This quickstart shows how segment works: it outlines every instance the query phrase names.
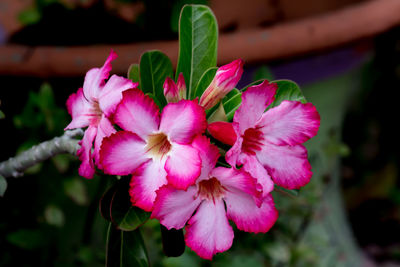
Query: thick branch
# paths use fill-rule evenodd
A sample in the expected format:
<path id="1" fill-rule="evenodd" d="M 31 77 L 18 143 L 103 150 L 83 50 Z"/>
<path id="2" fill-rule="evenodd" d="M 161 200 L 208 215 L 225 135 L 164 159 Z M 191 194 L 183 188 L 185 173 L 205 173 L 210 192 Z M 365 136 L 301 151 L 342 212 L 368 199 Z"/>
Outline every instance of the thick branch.
<path id="1" fill-rule="evenodd" d="M 74 129 L 76 130 L 66 131 L 62 136 L 51 139 L 53 140 L 46 141 L 38 145 L 34 146 L 30 149 L 24 152 L 19 155 L 0 163 L 0 175 L 7 177 L 17 177 L 22 176 L 24 171 L 28 168 L 53 156 L 60 154 L 67 153 L 75 155 L 80 146 L 78 144 L 79 140 L 73 138 L 84 135 L 82 129 Z"/>

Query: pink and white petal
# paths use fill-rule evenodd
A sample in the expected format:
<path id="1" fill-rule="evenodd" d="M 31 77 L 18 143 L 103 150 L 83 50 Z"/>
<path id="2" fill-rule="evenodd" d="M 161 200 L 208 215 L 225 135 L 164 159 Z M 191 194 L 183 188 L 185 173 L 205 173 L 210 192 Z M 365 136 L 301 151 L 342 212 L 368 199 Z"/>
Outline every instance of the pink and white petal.
<path id="1" fill-rule="evenodd" d="M 130 185 L 129 193 L 131 197 L 131 201 L 133 205 L 138 207 L 144 210 L 149 212 L 153 210 L 153 206 L 157 195 L 157 190 L 163 186 L 167 184 L 166 173 L 164 167 L 165 161 L 161 160 L 150 160 L 143 164 L 133 173 L 132 178 Z"/>
<path id="2" fill-rule="evenodd" d="M 303 104 L 303 103 L 296 101 L 288 101 L 284 100 L 280 105 L 269 110 L 263 115 L 261 120 L 257 124 L 257 125 L 263 133 L 264 139 L 276 145 L 295 145 L 303 143 L 317 134 L 320 124 L 320 117 L 314 105 L 310 103 Z"/>
<path id="3" fill-rule="evenodd" d="M 102 169 L 101 165 L 100 164 L 100 150 L 103 139 L 103 138 L 107 137 L 116 132 L 116 131 L 111 123 L 108 118 L 107 118 L 103 115 L 98 126 L 97 127 L 97 133 L 94 144 L 94 156 L 95 162 L 98 168 Z"/>
<path id="4" fill-rule="evenodd" d="M 107 79 L 112 68 L 111 63 L 113 60 L 117 58 L 117 54 L 112 50 L 111 51 L 103 66 L 100 68 L 94 68 L 88 71 L 86 74 L 83 86 L 83 92 L 86 98 L 87 99 L 92 102 L 94 101 L 98 101 L 101 89 L 104 85 L 104 80 Z"/>
<path id="5" fill-rule="evenodd" d="M 103 139 L 100 151 L 100 163 L 105 173 L 115 175 L 127 175 L 132 173 L 143 163 L 150 159 L 146 156 L 145 149 L 146 143 L 138 136 L 131 132 L 125 131 L 121 131 L 115 133 L 110 136 Z"/>
<path id="6" fill-rule="evenodd" d="M 188 145 L 181 145 L 173 142 L 171 150 L 168 154 L 165 164 L 165 169 L 168 175 L 167 176 L 168 181 L 174 188 L 186 190 L 190 185 L 194 184 L 196 180 L 199 176 L 201 172 L 202 163 L 200 158 L 199 153 L 196 149 Z"/>
<path id="7" fill-rule="evenodd" d="M 185 241 L 187 246 L 197 253 L 201 257 L 205 259 L 211 260 L 214 255 L 219 252 L 223 252 L 227 250 L 231 247 L 233 241 L 234 235 L 233 231 L 228 221 L 223 201 L 221 199 L 216 201 L 203 201 L 200 205 L 194 216 L 190 219 L 186 228 Z"/>
<path id="8" fill-rule="evenodd" d="M 266 143 L 263 147 L 261 151 L 257 153 L 257 157 L 261 164 L 265 167 L 275 183 L 278 185 L 288 189 L 297 189 L 307 184 L 310 180 L 312 175 L 311 166 L 307 157 L 307 150 L 303 145 L 289 146 L 278 146 Z"/>
<path id="9" fill-rule="evenodd" d="M 82 139 L 79 143 L 80 143 L 81 147 L 77 152 L 77 155 L 82 162 L 79 168 L 79 175 L 89 179 L 93 178 L 93 176 L 95 171 L 94 166 L 91 149 L 92 149 L 93 143 L 94 140 L 97 132 L 97 128 L 93 126 L 89 126 L 87 130 L 86 130 Z"/>
<path id="10" fill-rule="evenodd" d="M 129 89 L 137 88 L 137 83 L 134 83 L 130 80 L 116 75 L 112 75 L 105 85 L 100 93 L 99 100 L 99 104 L 101 109 L 107 116 L 111 116 L 115 110 L 122 98 L 122 92 Z"/>
<path id="11" fill-rule="evenodd" d="M 274 83 L 270 83 L 266 80 L 260 84 L 249 87 L 242 95 L 242 102 L 239 108 L 235 113 L 233 121 L 239 124 L 236 134 L 243 135 L 246 129 L 254 127 L 256 123 L 261 117 L 267 107 L 274 101 L 277 88 L 277 85 Z"/>
<path id="12" fill-rule="evenodd" d="M 274 183 L 271 178 L 271 177 L 267 171 L 255 156 L 246 155 L 243 159 L 243 170 L 249 173 L 252 177 L 256 178 L 257 181 L 262 187 L 263 194 L 264 196 L 271 192 L 274 188 Z"/>
<path id="13" fill-rule="evenodd" d="M 118 124 L 122 129 L 130 131 L 135 133 L 140 136 L 143 140 L 147 140 L 148 135 L 158 130 L 159 122 L 160 118 L 159 113 L 159 109 L 155 103 L 154 100 L 144 94 L 141 90 L 137 89 L 131 89 L 123 92 L 123 97 L 120 103 L 117 107 L 114 116 L 114 122 Z"/>
<path id="14" fill-rule="evenodd" d="M 228 150 L 225 156 L 226 161 L 233 167 L 236 167 L 236 165 L 240 165 L 241 164 L 239 159 L 240 159 L 241 154 L 241 150 L 243 141 L 243 137 L 238 137 L 236 141 L 232 147 Z"/>
<path id="15" fill-rule="evenodd" d="M 177 142 L 183 144 L 187 144 L 191 142 L 196 135 L 204 132 L 207 126 L 205 110 L 197 104 L 195 100 L 182 100 L 176 103 L 169 103 L 163 110 L 161 116 L 160 127 L 160 131 L 165 133 L 169 138 L 173 142 Z"/>
<path id="16" fill-rule="evenodd" d="M 220 121 L 216 122 L 214 122 L 209 124 L 207 128 L 208 132 L 212 135 L 211 136 L 225 144 L 227 144 L 233 146 L 237 140 L 237 136 L 233 127 L 232 123 Z"/>
<path id="17" fill-rule="evenodd" d="M 199 153 L 199 155 L 201 159 L 202 164 L 201 173 L 199 178 L 197 181 L 207 178 L 208 178 L 211 171 L 215 166 L 220 155 L 219 150 L 216 146 L 211 144 L 209 139 L 205 136 L 201 135 L 197 135 L 199 136 L 196 136 L 192 143 L 192 147 L 196 149 Z"/>
<path id="18" fill-rule="evenodd" d="M 68 112 L 72 116 L 72 120 L 69 125 L 65 129 L 65 130 L 69 129 L 82 128 L 90 125 L 91 123 L 97 115 L 92 111 L 92 106 L 85 98 L 83 94 L 83 90 L 81 87 L 77 92 L 70 95 L 66 103 Z"/>
<path id="19" fill-rule="evenodd" d="M 158 190 L 156 199 L 154 203 L 154 208 L 150 218 L 155 218 L 159 220 L 161 224 L 170 229 L 172 228 L 179 229 L 183 228 L 201 202 L 200 198 L 196 198 L 197 190 L 196 186 L 189 187 L 186 191 L 182 190 L 178 190 L 173 187 L 169 185 L 165 185 Z"/>
<path id="20" fill-rule="evenodd" d="M 278 217 L 278 213 L 275 207 L 271 194 L 268 194 L 263 200 L 261 206 L 258 206 L 251 195 L 250 195 L 238 190 L 231 190 L 226 193 L 224 197 L 227 208 L 227 214 L 228 218 L 234 222 L 239 230 L 256 233 L 266 233 L 275 223 Z"/>
<path id="21" fill-rule="evenodd" d="M 210 173 L 210 177 L 214 177 L 218 179 L 222 186 L 226 188 L 228 191 L 233 190 L 239 190 L 253 196 L 257 198 L 261 197 L 262 192 L 262 188 L 257 182 L 257 180 L 244 171 L 233 168 L 217 167 Z"/>

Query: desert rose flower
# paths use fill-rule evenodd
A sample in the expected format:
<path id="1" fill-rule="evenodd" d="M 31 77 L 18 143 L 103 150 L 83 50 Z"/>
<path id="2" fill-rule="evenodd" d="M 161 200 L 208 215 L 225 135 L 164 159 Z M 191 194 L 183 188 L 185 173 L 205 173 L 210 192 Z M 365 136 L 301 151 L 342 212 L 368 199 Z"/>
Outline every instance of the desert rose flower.
<path id="1" fill-rule="evenodd" d="M 164 90 L 164 94 L 166 99 L 168 103 L 172 103 L 177 102 L 180 100 L 185 99 L 186 93 L 186 86 L 183 75 L 181 72 L 178 77 L 178 80 L 176 84 L 175 83 L 170 77 L 167 77 L 165 81 L 163 86 Z"/>
<path id="2" fill-rule="evenodd" d="M 232 220 L 240 230 L 256 233 L 268 231 L 276 221 L 278 214 L 270 194 L 263 197 L 260 188 L 255 179 L 245 172 L 234 168 L 215 167 L 219 154 L 218 148 L 211 144 L 205 136 L 197 136 L 191 145 L 199 151 L 202 161 L 202 168 L 201 173 L 195 184 L 185 190 L 179 190 L 169 185 L 165 185 L 158 190 L 153 212 L 151 216 L 160 220 L 160 223 L 169 229 L 173 228 L 178 229 L 183 228 L 186 224 L 185 243 L 200 256 L 206 259 L 210 259 L 218 252 L 226 251 L 231 247 L 234 236 L 233 230 L 229 224 L 228 219 Z"/>
<path id="3" fill-rule="evenodd" d="M 130 190 L 132 204 L 151 212 L 156 195 L 156 190 L 167 182 L 176 188 L 185 189 L 195 182 L 200 173 L 201 167 L 201 159 L 197 150 L 190 145 L 195 136 L 204 132 L 206 127 L 205 110 L 194 101 L 182 100 L 176 103 L 170 103 L 165 106 L 160 116 L 159 109 L 151 98 L 138 89 L 123 92 L 123 98 L 117 107 L 113 118 L 116 124 L 126 131 L 120 131 L 104 139 L 100 154 L 100 161 L 106 174 L 125 175 L 132 174 Z"/>
<path id="4" fill-rule="evenodd" d="M 264 193 L 273 190 L 273 183 L 288 189 L 297 189 L 307 184 L 312 176 L 311 167 L 308 161 L 306 148 L 301 144 L 316 135 L 320 125 L 320 117 L 315 107 L 310 103 L 303 104 L 297 101 L 283 101 L 280 105 L 265 111 L 268 106 L 274 101 L 277 85 L 266 81 L 259 85 L 250 87 L 242 94 L 242 103 L 234 115 L 232 126 L 234 131 L 225 131 L 232 134 L 229 138 L 225 137 L 225 143 L 235 141 L 232 148 L 226 154 L 226 161 L 233 166 L 243 165 L 243 169 L 258 179 L 259 183 L 263 185 Z M 211 132 L 218 132 L 229 126 L 229 124 L 217 124 L 211 127 Z"/>
<path id="5" fill-rule="evenodd" d="M 205 90 L 200 99 L 200 105 L 204 107 L 206 110 L 211 108 L 214 106 L 236 86 L 242 75 L 243 71 L 243 60 L 237 59 L 230 63 L 219 68 L 218 69 L 214 78 L 206 90 Z"/>
<path id="6" fill-rule="evenodd" d="M 79 169 L 79 174 L 84 177 L 88 178 L 92 178 L 95 172 L 93 158 L 97 166 L 101 168 L 99 164 L 99 150 L 103 138 L 115 132 L 112 124 L 109 118 L 122 97 L 122 92 L 128 89 L 137 87 L 137 84 L 125 78 L 113 74 L 107 82 L 105 81 L 109 76 L 111 69 L 111 63 L 118 55 L 112 50 L 107 59 L 101 68 L 94 68 L 88 71 L 85 77 L 83 87 L 69 97 L 67 101 L 67 108 L 69 113 L 72 117 L 72 121 L 64 130 L 71 129 L 88 127 L 85 131 L 83 138 L 80 142 L 81 148 L 76 152 L 82 162 Z M 94 153 L 91 152 L 94 141 Z"/>

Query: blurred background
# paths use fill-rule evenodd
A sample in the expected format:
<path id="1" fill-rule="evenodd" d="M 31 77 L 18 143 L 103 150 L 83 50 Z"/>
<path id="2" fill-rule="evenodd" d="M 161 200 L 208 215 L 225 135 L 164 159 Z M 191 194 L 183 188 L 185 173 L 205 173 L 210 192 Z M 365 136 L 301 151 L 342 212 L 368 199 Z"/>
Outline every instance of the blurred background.
<path id="1" fill-rule="evenodd" d="M 238 88 L 258 79 L 291 79 L 299 84 L 308 100 L 316 105 L 321 115 L 321 127 L 317 137 L 306 143 L 314 174 L 311 182 L 296 195 L 281 190 L 273 193 L 280 216 L 275 226 L 266 235 L 235 231 L 234 246 L 227 252 L 216 256 L 213 262 L 202 261 L 188 247 L 182 257 L 169 259 L 163 255 L 158 221 L 150 220 L 142 228 L 152 266 L 400 266 L 400 203 L 399 154 L 397 104 L 400 88 L 400 0 L 248 0 L 244 2 L 237 0 L 173 0 L 169 1 L 131 0 L 0 0 L 0 96 L 1 162 L 38 143 L 60 135 L 70 119 L 65 107 L 67 97 L 82 86 L 85 73 L 89 68 L 102 66 L 111 48 L 120 56 L 113 63 L 112 73 L 126 76 L 129 65 L 138 62 L 142 51 L 158 49 L 167 54 L 176 66 L 178 51 L 178 21 L 181 7 L 186 3 L 208 4 L 214 12 L 220 28 L 218 66 L 240 57 L 245 61 L 245 71 Z M 70 155 L 60 155 L 29 169 L 24 177 L 7 179 L 8 187 L 0 201 L 0 266 L 104 266 L 107 224 L 98 211 L 98 201 L 115 178 L 102 176 L 87 180 L 78 176 L 79 161 Z"/>

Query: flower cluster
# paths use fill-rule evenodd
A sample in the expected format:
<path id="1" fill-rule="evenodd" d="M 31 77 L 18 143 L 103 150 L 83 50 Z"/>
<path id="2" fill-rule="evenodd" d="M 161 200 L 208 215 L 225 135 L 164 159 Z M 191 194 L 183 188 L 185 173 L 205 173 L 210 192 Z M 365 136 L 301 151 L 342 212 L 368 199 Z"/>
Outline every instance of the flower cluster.
<path id="1" fill-rule="evenodd" d="M 307 184 L 312 174 L 303 143 L 317 134 L 320 121 L 319 115 L 314 106 L 294 101 L 283 101 L 279 106 L 268 108 L 274 101 L 277 88 L 276 84 L 265 81 L 258 85 L 249 87 L 242 95 L 242 103 L 235 113 L 232 123 L 222 122 L 207 123 L 205 110 L 212 108 L 235 87 L 243 72 L 243 60 L 236 60 L 218 69 L 214 78 L 199 100 L 186 99 L 186 87 L 183 75 L 179 75 L 177 83 L 168 77 L 164 84 L 164 94 L 168 103 L 161 111 L 150 96 L 146 95 L 130 80 L 114 75 L 106 82 L 111 68 L 111 61 L 117 56 L 112 51 L 103 67 L 90 70 L 86 75 L 83 87 L 66 102 L 73 119 L 66 129 L 87 127 L 78 154 L 82 162 L 79 172 L 83 177 L 92 178 L 95 165 L 109 175 L 132 175 L 129 191 L 133 205 L 151 213 L 151 217 L 159 220 L 166 228 L 185 229 L 185 243 L 203 258 L 210 259 L 218 252 L 223 252 L 231 247 L 234 234 L 228 220 L 233 221 L 240 230 L 256 233 L 265 233 L 273 226 L 278 216 L 271 194 L 275 184 L 290 189 L 298 188 Z M 206 135 L 206 129 L 213 138 L 231 146 L 224 157 L 231 167 L 219 167 L 220 150 Z M 116 132 L 114 124 L 122 130 Z"/>

